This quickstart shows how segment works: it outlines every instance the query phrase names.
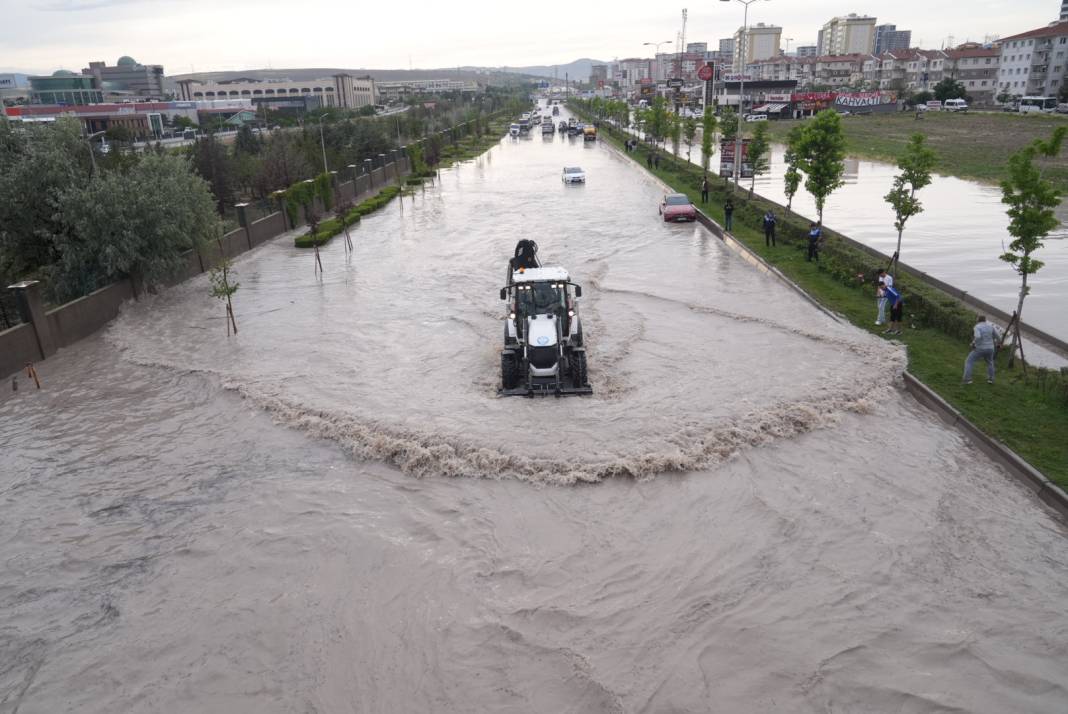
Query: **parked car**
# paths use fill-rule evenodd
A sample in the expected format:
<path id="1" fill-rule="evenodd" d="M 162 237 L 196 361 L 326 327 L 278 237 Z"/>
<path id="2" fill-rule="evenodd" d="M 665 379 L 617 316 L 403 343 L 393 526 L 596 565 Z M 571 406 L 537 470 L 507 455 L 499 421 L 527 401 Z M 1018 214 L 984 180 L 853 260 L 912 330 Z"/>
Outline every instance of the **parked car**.
<path id="1" fill-rule="evenodd" d="M 943 105 L 943 109 L 948 112 L 965 112 L 969 109 L 967 103 L 962 99 L 947 99 Z"/>
<path id="2" fill-rule="evenodd" d="M 1061 114 L 1068 114 L 1068 103 L 1061 103 L 1055 108 L 1055 112 Z"/>
<path id="3" fill-rule="evenodd" d="M 747 114 L 742 118 L 747 122 L 753 122 L 768 121 L 768 114 Z"/>
<path id="4" fill-rule="evenodd" d="M 584 171 L 579 167 L 563 167 L 562 180 L 565 184 L 580 183 L 585 183 L 586 179 Z"/>
<path id="5" fill-rule="evenodd" d="M 918 104 L 913 107 L 916 112 L 926 112 L 931 109 L 925 104 Z"/>
<path id="6" fill-rule="evenodd" d="M 696 217 L 696 209 L 690 200 L 687 195 L 679 193 L 665 195 L 659 208 L 659 212 L 665 222 L 695 221 Z"/>

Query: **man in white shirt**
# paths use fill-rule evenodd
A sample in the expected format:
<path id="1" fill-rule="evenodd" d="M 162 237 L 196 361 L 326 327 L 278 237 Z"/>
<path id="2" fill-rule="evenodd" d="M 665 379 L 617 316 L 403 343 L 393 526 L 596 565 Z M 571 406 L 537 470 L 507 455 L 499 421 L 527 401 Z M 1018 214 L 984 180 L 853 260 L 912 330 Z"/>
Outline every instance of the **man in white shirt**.
<path id="1" fill-rule="evenodd" d="M 979 315 L 973 331 L 972 349 L 966 359 L 963 380 L 963 384 L 971 384 L 974 363 L 980 359 L 986 360 L 988 379 L 988 383 L 994 384 L 996 347 L 1002 336 L 1002 331 L 998 326 L 986 321 L 985 316 Z"/>

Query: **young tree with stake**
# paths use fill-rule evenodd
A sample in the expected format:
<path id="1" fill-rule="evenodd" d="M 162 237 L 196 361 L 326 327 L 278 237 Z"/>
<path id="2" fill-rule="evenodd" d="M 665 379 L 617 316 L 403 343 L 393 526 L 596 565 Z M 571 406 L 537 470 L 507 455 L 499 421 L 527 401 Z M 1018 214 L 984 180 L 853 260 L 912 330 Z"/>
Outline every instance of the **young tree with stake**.
<path id="1" fill-rule="evenodd" d="M 1015 317 L 1009 364 L 1013 366 L 1016 350 L 1022 348 L 1020 329 L 1024 299 L 1029 293 L 1028 276 L 1036 273 L 1045 264 L 1031 256 L 1043 246 L 1043 239 L 1059 224 L 1054 211 L 1060 201 L 1060 194 L 1055 185 L 1043 178 L 1041 170 L 1033 163 L 1036 157 L 1054 158 L 1059 155 L 1068 127 L 1057 127 L 1048 141 L 1037 140 L 1009 158 L 1008 167 L 1009 177 L 1001 182 L 1003 197 L 1001 201 L 1009 206 L 1007 213 L 1010 219 L 1008 229 L 1014 239 L 1000 259 L 1011 264 L 1021 277 L 1021 285 Z M 1025 373 L 1027 362 L 1022 362 Z"/>
<path id="2" fill-rule="evenodd" d="M 845 150 L 845 139 L 839 114 L 832 108 L 819 113 L 807 123 L 801 133 L 797 148 L 800 168 L 806 176 L 804 184 L 806 189 L 813 197 L 817 211 L 819 222 L 822 226 L 823 211 L 827 197 L 835 190 L 843 185 Z"/>
<path id="3" fill-rule="evenodd" d="M 894 178 L 892 189 L 884 198 L 895 210 L 895 221 L 894 226 L 898 233 L 897 246 L 894 256 L 892 274 L 896 280 L 904 227 L 909 218 L 922 212 L 924 207 L 916 197 L 917 191 L 930 184 L 932 171 L 937 161 L 935 153 L 925 145 L 925 137 L 921 134 L 914 134 L 896 163 L 901 173 Z"/>
<path id="4" fill-rule="evenodd" d="M 695 118 L 691 116 L 686 118 L 683 123 L 683 134 L 687 150 L 687 162 L 689 163 L 691 159 L 692 148 L 694 143 L 697 127 L 697 122 Z"/>
<path id="5" fill-rule="evenodd" d="M 711 159 L 714 154 L 715 149 L 714 140 L 718 122 L 714 113 L 712 107 L 705 107 L 704 113 L 702 117 L 702 136 L 701 140 L 702 158 L 702 167 L 705 174 L 708 172 Z"/>
<path id="6" fill-rule="evenodd" d="M 787 199 L 787 210 L 792 211 L 792 200 L 798 189 L 803 177 L 799 170 L 799 157 L 797 148 L 800 138 L 801 126 L 795 126 L 789 133 L 787 137 L 787 146 L 783 156 L 786 167 L 784 174 L 784 194 Z"/>
<path id="7" fill-rule="evenodd" d="M 758 175 L 766 173 L 769 168 L 769 156 L 771 146 L 767 123 L 757 123 L 749 143 L 748 154 L 753 173 L 748 197 L 752 198 L 755 187 L 755 180 Z"/>
<path id="8" fill-rule="evenodd" d="M 227 336 L 230 335 L 231 325 L 235 336 L 238 332 L 232 306 L 232 295 L 239 289 L 239 283 L 230 281 L 232 270 L 232 263 L 228 258 L 224 258 L 218 265 L 209 271 L 209 279 L 211 287 L 211 296 L 220 299 L 225 299 L 226 303 L 227 329 Z"/>

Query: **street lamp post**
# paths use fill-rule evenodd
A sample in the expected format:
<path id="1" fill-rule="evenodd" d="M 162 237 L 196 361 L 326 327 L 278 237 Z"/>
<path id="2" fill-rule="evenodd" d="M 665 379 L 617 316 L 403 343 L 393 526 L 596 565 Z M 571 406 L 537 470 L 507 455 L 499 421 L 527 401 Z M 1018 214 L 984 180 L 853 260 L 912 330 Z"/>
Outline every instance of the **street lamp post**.
<path id="1" fill-rule="evenodd" d="M 97 168 L 95 162 L 95 154 L 92 145 L 92 139 L 98 136 L 100 136 L 106 133 L 106 131 L 98 131 L 86 136 L 86 139 L 89 150 L 91 162 L 91 178 L 95 177 L 97 173 Z"/>
<path id="2" fill-rule="evenodd" d="M 739 76 L 739 97 L 737 117 L 738 126 L 736 134 L 734 162 L 734 175 L 736 186 L 740 183 L 741 158 L 743 110 L 744 102 L 744 82 L 747 58 L 746 54 L 748 39 L 747 18 L 749 5 L 760 0 L 734 0 L 744 5 L 742 36 L 742 46 L 739 53 L 741 69 Z M 719 0 L 724 3 L 732 0 Z"/>
<path id="3" fill-rule="evenodd" d="M 656 60 L 660 53 L 659 50 L 659 46 L 665 44 L 670 44 L 670 39 L 669 41 L 653 42 L 644 42 L 643 46 L 655 46 L 654 55 L 654 60 L 658 62 L 659 67 L 659 60 Z"/>

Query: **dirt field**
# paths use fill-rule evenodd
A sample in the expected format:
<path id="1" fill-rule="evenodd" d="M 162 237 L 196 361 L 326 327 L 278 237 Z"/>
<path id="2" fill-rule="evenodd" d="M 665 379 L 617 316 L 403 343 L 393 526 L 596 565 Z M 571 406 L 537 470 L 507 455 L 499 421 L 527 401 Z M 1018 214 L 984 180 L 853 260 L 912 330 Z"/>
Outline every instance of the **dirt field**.
<path id="1" fill-rule="evenodd" d="M 983 112 L 962 114 L 930 112 L 917 121 L 911 113 L 843 117 L 850 154 L 894 161 L 912 133 L 921 132 L 928 136 L 930 145 L 937 151 L 940 159 L 939 173 L 974 178 L 987 182 L 996 183 L 1002 179 L 1009 155 L 1037 138 L 1047 138 L 1057 126 L 1065 125 L 1068 118 L 1057 115 L 1025 115 Z M 1068 149 L 1058 160 L 1049 162 L 1047 175 L 1056 180 L 1062 192 L 1068 193 Z M 785 138 L 786 134 L 798 121 L 771 122 L 772 133 L 779 139 Z"/>

